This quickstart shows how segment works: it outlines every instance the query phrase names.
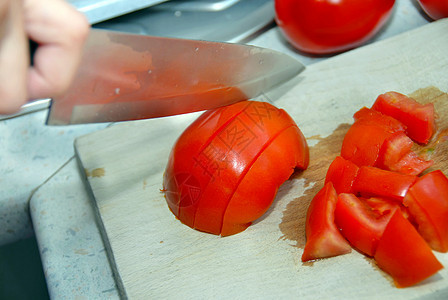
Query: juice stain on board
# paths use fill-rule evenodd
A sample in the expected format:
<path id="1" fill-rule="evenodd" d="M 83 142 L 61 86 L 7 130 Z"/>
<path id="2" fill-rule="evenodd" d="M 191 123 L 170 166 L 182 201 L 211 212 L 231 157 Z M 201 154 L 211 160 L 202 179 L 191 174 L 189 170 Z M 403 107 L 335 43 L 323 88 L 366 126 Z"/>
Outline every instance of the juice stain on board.
<path id="1" fill-rule="evenodd" d="M 308 207 L 311 201 L 318 191 L 323 187 L 327 170 L 334 158 L 340 154 L 343 139 L 351 124 L 340 124 L 331 135 L 324 138 L 317 136 L 309 138 L 320 140 L 317 144 L 310 148 L 310 165 L 308 169 L 294 174 L 291 178 L 301 179 L 305 179 L 307 185 L 314 184 L 311 188 L 307 189 L 304 195 L 295 199 L 288 203 L 283 213 L 282 220 L 279 227 L 283 235 L 281 239 L 295 241 L 295 246 L 303 249 L 306 243 L 305 228 L 306 216 Z M 434 87 L 426 87 L 428 88 L 420 89 L 409 95 L 410 96 L 421 103 L 434 103 L 436 112 L 438 116 L 436 121 L 438 129 L 433 138 L 427 145 L 415 145 L 413 150 L 427 159 L 434 160 L 434 165 L 424 172 L 426 173 L 440 168 L 447 176 L 448 174 L 448 95 Z M 372 99 L 372 104 L 376 99 Z"/>

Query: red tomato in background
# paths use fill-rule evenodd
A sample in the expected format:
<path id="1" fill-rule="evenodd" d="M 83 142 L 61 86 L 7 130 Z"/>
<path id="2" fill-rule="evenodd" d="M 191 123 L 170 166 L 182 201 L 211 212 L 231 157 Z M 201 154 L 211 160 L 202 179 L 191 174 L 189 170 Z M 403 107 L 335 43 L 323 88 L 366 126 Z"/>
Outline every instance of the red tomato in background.
<path id="1" fill-rule="evenodd" d="M 328 182 L 315 196 L 312 200 L 308 209 L 306 219 L 306 244 L 301 258 L 303 262 L 317 259 L 330 257 L 345 254 L 351 252 L 351 247 L 347 240 L 342 236 L 335 223 L 335 212 L 336 204 L 338 200 L 338 196 L 331 182 Z"/>
<path id="2" fill-rule="evenodd" d="M 395 0 L 341 0 L 337 1 L 331 0 L 275 0 L 276 21 L 287 39 L 293 46 L 302 51 L 315 54 L 326 54 L 340 52 L 359 46 L 365 43 L 370 39 L 386 24 L 392 13 Z"/>
<path id="3" fill-rule="evenodd" d="M 448 17 L 448 1 L 444 0 L 418 0 L 418 1 L 420 5 L 427 15 L 431 17 L 434 20 L 442 19 L 443 18 Z"/>
<path id="4" fill-rule="evenodd" d="M 164 176 L 164 187 L 166 199 L 170 209 L 181 222 L 198 230 L 218 235 L 226 236 L 243 231 L 256 219 L 265 213 L 274 199 L 279 186 L 290 177 L 295 168 L 306 169 L 309 162 L 309 150 L 305 139 L 294 120 L 284 111 L 264 102 L 244 101 L 231 105 L 205 112 L 183 132 L 176 142 L 171 152 Z"/>

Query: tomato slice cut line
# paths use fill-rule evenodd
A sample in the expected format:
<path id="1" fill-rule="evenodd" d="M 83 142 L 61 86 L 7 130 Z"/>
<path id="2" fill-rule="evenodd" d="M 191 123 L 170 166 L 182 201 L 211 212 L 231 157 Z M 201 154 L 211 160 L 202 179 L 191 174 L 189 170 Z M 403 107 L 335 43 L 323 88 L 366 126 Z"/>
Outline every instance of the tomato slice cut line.
<path id="1" fill-rule="evenodd" d="M 222 228 L 224 224 L 224 217 L 226 213 L 228 207 L 236 191 L 246 175 L 252 166 L 255 162 L 265 150 L 268 146 L 269 147 L 276 138 L 288 129 L 294 127 L 299 128 L 295 125 L 292 124 L 280 130 L 274 135 L 270 137 L 270 139 L 264 144 L 253 158 L 246 166 L 246 167 L 241 174 L 239 178 L 237 183 L 231 193 L 231 195 L 229 200 L 223 212 L 221 219 L 221 227 L 220 232 L 222 232 Z"/>
<path id="2" fill-rule="evenodd" d="M 236 113 L 225 122 L 212 134 L 210 136 L 207 141 L 203 144 L 199 150 L 199 154 L 200 153 L 206 149 L 217 136 L 230 124 L 242 114 L 250 105 L 250 103 L 248 103 L 243 109 L 237 113 Z M 196 214 L 197 210 L 194 210 L 193 223 L 194 225 L 196 221 Z M 206 185 L 202 188 L 204 189 L 208 186 L 209 180 Z M 177 215 L 179 215 L 180 211 L 180 207 L 178 207 L 178 210 Z M 226 109 L 226 107 L 223 107 L 219 109 L 222 110 Z M 213 113 L 220 113 L 217 111 Z M 222 228 L 222 223 L 221 226 Z"/>

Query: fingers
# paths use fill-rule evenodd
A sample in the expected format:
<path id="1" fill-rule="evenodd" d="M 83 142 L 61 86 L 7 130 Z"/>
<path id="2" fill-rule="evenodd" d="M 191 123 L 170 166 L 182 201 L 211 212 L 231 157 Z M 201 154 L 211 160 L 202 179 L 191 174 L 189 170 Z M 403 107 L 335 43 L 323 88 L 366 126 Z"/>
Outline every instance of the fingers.
<path id="1" fill-rule="evenodd" d="M 27 70 L 29 65 L 28 54 L 28 41 L 24 30 L 22 10 L 22 1 L 6 0 L 0 6 L 0 114 L 8 114 L 16 112 L 27 100 L 26 79 Z"/>
<path id="2" fill-rule="evenodd" d="M 85 17 L 65 1 L 61 0 L 24 0 L 25 30 L 31 39 L 39 44 L 39 46 L 34 57 L 34 66 L 30 68 L 27 79 L 27 87 L 28 95 L 29 99 L 52 97 L 59 95 L 67 89 L 73 79 L 81 57 L 83 45 L 88 33 L 89 27 L 88 23 Z"/>

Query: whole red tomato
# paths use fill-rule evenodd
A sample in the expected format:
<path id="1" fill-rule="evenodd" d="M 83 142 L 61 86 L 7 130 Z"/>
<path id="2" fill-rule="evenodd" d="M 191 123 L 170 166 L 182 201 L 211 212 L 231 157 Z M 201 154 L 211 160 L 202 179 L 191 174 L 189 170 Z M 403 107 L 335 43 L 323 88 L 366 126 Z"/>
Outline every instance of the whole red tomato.
<path id="1" fill-rule="evenodd" d="M 448 17 L 448 1 L 446 0 L 418 0 L 418 1 L 422 8 L 428 16 L 435 20 L 441 19 L 447 17 Z"/>
<path id="2" fill-rule="evenodd" d="M 390 17 L 392 13 L 395 0 L 275 0 L 276 22 L 283 32 L 286 38 L 293 46 L 302 51 L 314 54 L 329 54 L 344 51 L 362 45 L 370 39 L 383 27 Z"/>

